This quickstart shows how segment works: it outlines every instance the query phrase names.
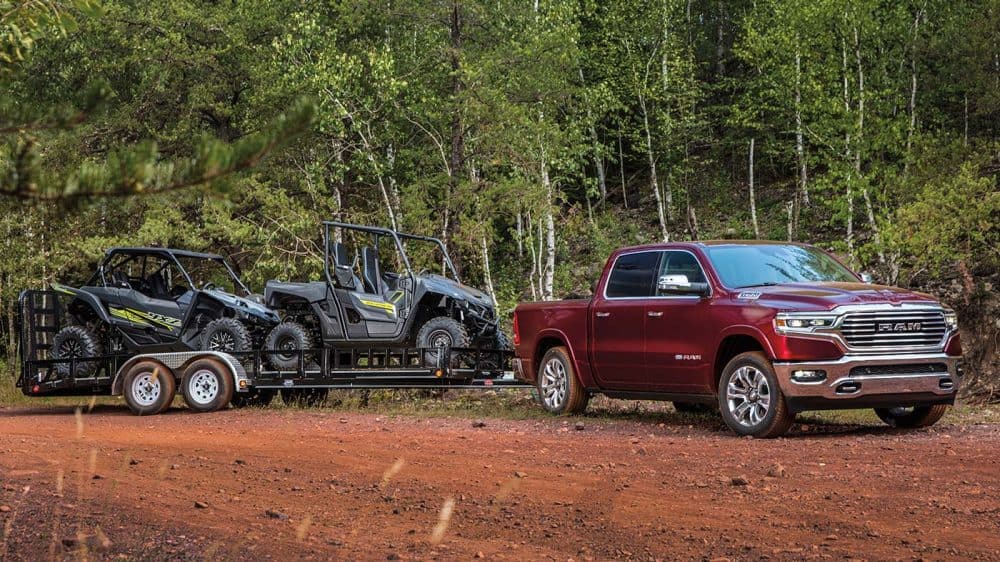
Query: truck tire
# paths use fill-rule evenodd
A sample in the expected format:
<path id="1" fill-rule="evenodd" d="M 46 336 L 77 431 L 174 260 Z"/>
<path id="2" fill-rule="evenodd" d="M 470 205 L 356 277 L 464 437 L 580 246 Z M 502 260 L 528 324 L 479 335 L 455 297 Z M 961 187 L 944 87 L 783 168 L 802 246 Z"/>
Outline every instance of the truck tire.
<path id="1" fill-rule="evenodd" d="M 181 382 L 182 391 L 185 402 L 190 409 L 196 412 L 210 412 L 224 408 L 229 404 L 234 392 L 234 382 L 233 375 L 229 368 L 220 361 L 210 358 L 195 360 L 186 369 Z"/>
<path id="2" fill-rule="evenodd" d="M 176 391 L 176 380 L 174 374 L 158 363 L 151 361 L 140 361 L 130 368 L 123 378 L 122 392 L 127 405 L 136 415 L 153 415 L 158 414 L 168 409 L 172 402 Z"/>
<path id="3" fill-rule="evenodd" d="M 282 370 L 297 370 L 299 365 L 299 350 L 311 349 L 313 345 L 311 336 L 304 326 L 296 322 L 286 321 L 275 326 L 268 334 L 265 341 L 265 348 L 271 350 L 286 350 L 290 353 L 278 353 L 268 354 L 268 361 L 274 368 Z M 305 364 L 309 364 L 310 358 L 307 354 L 303 359 Z"/>
<path id="4" fill-rule="evenodd" d="M 281 389 L 280 392 L 283 402 L 286 406 L 305 407 L 314 407 L 322 404 L 326 399 L 329 393 L 329 389 L 321 388 L 302 388 L 298 389 Z"/>
<path id="5" fill-rule="evenodd" d="M 271 403 L 275 395 L 275 391 L 268 389 L 260 389 L 258 390 L 252 390 L 248 392 L 234 392 L 233 396 L 229 403 L 235 408 L 256 407 L 266 407 Z"/>
<path id="6" fill-rule="evenodd" d="M 725 367 L 719 382 L 719 406 L 723 419 L 732 430 L 741 435 L 748 435 L 759 438 L 772 438 L 780 436 L 786 432 L 794 420 L 794 414 L 788 410 L 771 363 L 762 352 L 747 352 L 736 356 Z"/>
<path id="7" fill-rule="evenodd" d="M 251 338 L 245 326 L 239 321 L 233 318 L 219 318 L 208 323 L 203 330 L 201 341 L 201 349 L 205 351 L 230 352 L 236 352 L 249 351 L 252 347 Z"/>
<path id="8" fill-rule="evenodd" d="M 540 362 L 537 377 L 537 387 L 541 405 L 551 413 L 559 415 L 573 415 L 582 413 L 586 408 L 589 401 L 589 395 L 577 378 L 574 367 L 567 348 L 560 346 L 551 348 L 547 351 Z"/>
<path id="9" fill-rule="evenodd" d="M 939 421 L 947 411 L 949 405 L 943 404 L 937 404 L 928 406 L 885 408 L 874 408 L 876 415 L 884 422 L 891 427 L 898 428 L 917 428 L 928 427 Z"/>
<path id="10" fill-rule="evenodd" d="M 416 347 L 430 349 L 443 347 L 456 348 L 467 348 L 471 346 L 471 339 L 464 325 L 450 317 L 441 316 L 430 319 L 421 326 L 416 338 Z M 425 363 L 428 367 L 436 365 L 439 351 L 428 351 L 424 353 Z M 451 360 L 451 367 L 457 367 L 463 362 L 456 353 Z"/>
<path id="11" fill-rule="evenodd" d="M 77 325 L 71 325 L 63 328 L 54 336 L 51 349 L 51 358 L 56 359 L 63 359 L 93 357 L 101 355 L 102 351 L 100 343 L 94 334 L 85 327 Z M 56 371 L 63 376 L 88 377 L 96 371 L 100 362 L 96 361 L 81 361 L 76 363 L 72 373 L 70 363 L 60 363 L 56 365 Z"/>

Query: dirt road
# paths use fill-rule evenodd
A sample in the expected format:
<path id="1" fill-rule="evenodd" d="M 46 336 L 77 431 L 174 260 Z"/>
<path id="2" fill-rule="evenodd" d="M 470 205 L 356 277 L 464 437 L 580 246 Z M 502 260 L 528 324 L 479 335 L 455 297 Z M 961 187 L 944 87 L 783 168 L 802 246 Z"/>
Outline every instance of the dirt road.
<path id="1" fill-rule="evenodd" d="M 736 438 L 709 419 L 665 418 L 666 424 L 632 419 L 575 421 L 486 419 L 482 428 L 469 419 L 391 417 L 323 411 L 247 410 L 195 415 L 180 409 L 144 419 L 105 405 L 78 417 L 71 408 L 0 409 L 0 507 L 6 538 L 0 556 L 12 560 L 65 559 L 453 559 L 562 560 L 715 558 L 744 559 L 860 558 L 867 559 L 1000 559 L 1000 425 L 943 426 L 905 434 L 881 427 L 838 426 L 798 427 L 786 438 L 766 442 Z"/>

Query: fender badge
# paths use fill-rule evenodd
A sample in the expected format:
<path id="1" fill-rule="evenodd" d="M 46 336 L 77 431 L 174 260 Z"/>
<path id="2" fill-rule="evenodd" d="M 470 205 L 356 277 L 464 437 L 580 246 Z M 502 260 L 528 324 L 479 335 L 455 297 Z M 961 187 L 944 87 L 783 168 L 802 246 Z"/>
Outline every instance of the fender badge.
<path id="1" fill-rule="evenodd" d="M 760 298 L 762 292 L 756 291 L 744 291 L 737 294 L 737 299 L 746 300 L 756 300 Z"/>

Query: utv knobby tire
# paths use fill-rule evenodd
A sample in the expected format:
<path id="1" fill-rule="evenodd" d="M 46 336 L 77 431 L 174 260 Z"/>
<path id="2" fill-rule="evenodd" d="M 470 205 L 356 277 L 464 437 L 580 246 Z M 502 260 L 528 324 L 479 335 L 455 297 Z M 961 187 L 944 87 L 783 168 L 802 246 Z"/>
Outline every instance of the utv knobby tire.
<path id="1" fill-rule="evenodd" d="M 732 430 L 741 435 L 748 435 L 759 438 L 773 438 L 784 434 L 794 421 L 794 414 L 789 411 L 772 365 L 766 356 L 760 352 L 747 352 L 736 356 L 726 365 L 720 378 L 718 394 L 719 408 L 724 421 Z M 760 409 L 764 409 L 764 414 L 759 416 Z M 762 405 L 766 396 L 766 408 Z M 755 417 L 750 409 L 759 414 Z"/>
<path id="2" fill-rule="evenodd" d="M 266 407 L 271 403 L 275 395 L 275 391 L 270 389 L 256 389 L 248 392 L 238 392 L 234 393 L 230 403 L 234 408 L 257 407 Z"/>
<path id="3" fill-rule="evenodd" d="M 874 408 L 876 415 L 884 422 L 891 427 L 908 429 L 928 427 L 939 421 L 947 411 L 948 404 L 938 404 L 926 406 L 918 406 L 910 408 Z"/>
<path id="4" fill-rule="evenodd" d="M 85 327 L 77 325 L 71 325 L 63 328 L 54 336 L 51 349 L 51 358 L 56 359 L 62 359 L 95 357 L 101 355 L 102 348 L 96 336 Z M 93 374 L 99 367 L 99 361 L 77 361 L 72 368 L 70 362 L 57 364 L 55 368 L 58 373 L 63 376 L 72 376 L 76 378 L 85 378 Z"/>
<path id="5" fill-rule="evenodd" d="M 274 353 L 268 354 L 268 361 L 274 367 L 281 370 L 297 370 L 301 361 L 299 357 L 301 350 L 312 349 L 312 339 L 307 329 L 297 322 L 286 321 L 277 325 L 268 333 L 265 343 L 265 349 L 272 350 L 286 350 L 291 353 Z M 307 355 L 302 358 L 304 364 L 308 364 L 312 358 Z"/>
<path id="6" fill-rule="evenodd" d="M 230 352 L 240 352 L 252 350 L 252 342 L 249 332 L 241 322 L 233 318 L 219 318 L 208 323 L 203 330 L 201 340 L 201 349 L 205 351 Z"/>
<path id="7" fill-rule="evenodd" d="M 427 349 L 424 355 L 426 367 L 433 367 L 437 365 L 439 352 L 431 349 L 444 347 L 453 348 L 466 348 L 471 347 L 471 339 L 465 326 L 453 318 L 443 316 L 433 318 L 424 323 L 419 330 L 416 339 L 417 347 Z M 452 355 L 450 367 L 460 367 L 463 362 L 458 353 Z"/>
<path id="8" fill-rule="evenodd" d="M 128 407 L 137 415 L 153 415 L 161 413 L 170 407 L 176 392 L 176 380 L 173 373 L 155 361 L 140 361 L 131 367 L 124 376 L 122 388 L 122 393 Z"/>
<path id="9" fill-rule="evenodd" d="M 204 358 L 191 363 L 185 370 L 181 383 L 184 400 L 188 407 L 195 412 L 210 412 L 224 408 L 229 404 L 234 392 L 234 377 L 230 369 L 219 360 L 208 358 Z"/>
<path id="10" fill-rule="evenodd" d="M 574 365 L 567 348 L 562 346 L 550 348 L 541 359 L 536 377 L 536 385 L 540 402 L 543 408 L 551 413 L 559 415 L 572 415 L 584 412 L 589 401 L 589 394 L 580 382 L 575 371 Z"/>

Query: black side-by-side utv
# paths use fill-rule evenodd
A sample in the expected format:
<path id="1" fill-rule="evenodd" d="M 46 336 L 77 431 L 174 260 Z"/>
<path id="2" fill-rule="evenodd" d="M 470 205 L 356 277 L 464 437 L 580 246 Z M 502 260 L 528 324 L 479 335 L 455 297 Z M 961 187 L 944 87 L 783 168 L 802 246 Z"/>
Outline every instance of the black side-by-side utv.
<path id="1" fill-rule="evenodd" d="M 281 313 L 283 321 L 269 335 L 264 347 L 270 350 L 303 350 L 316 346 L 345 348 L 378 345 L 414 346 L 421 348 L 467 348 L 506 349 L 511 347 L 499 326 L 494 303 L 484 292 L 462 284 L 443 242 L 436 238 L 401 233 L 390 229 L 329 221 L 324 223 L 324 280 L 304 283 L 269 281 L 265 289 L 265 304 Z M 440 251 L 442 275 L 431 273 L 426 269 L 414 272 L 406 244 L 431 244 L 430 250 Z M 278 368 L 295 368 L 299 354 L 273 354 L 270 361 Z M 352 241 L 359 245 L 352 249 L 339 240 Z M 338 228 L 341 237 L 334 238 Z"/>
<path id="2" fill-rule="evenodd" d="M 97 357 L 105 353 L 142 353 L 199 350 L 226 351 L 247 351 L 261 348 L 269 331 L 279 323 L 279 316 L 262 304 L 262 297 L 251 294 L 222 256 L 167 248 L 120 247 L 109 249 L 86 285 L 76 288 L 54 283 L 51 288 L 61 296 L 66 314 L 51 343 L 52 359 Z M 95 366 L 81 361 L 77 366 L 77 374 Z M 58 368 L 68 371 L 69 363 L 62 363 Z"/>

